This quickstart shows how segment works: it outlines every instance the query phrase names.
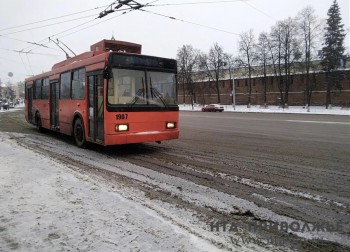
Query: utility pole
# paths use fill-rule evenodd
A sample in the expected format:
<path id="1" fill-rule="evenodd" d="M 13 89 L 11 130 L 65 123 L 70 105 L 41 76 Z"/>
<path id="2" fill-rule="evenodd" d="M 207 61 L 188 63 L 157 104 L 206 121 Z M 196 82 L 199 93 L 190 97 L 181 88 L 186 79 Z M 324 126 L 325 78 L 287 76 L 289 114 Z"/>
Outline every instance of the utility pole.
<path id="1" fill-rule="evenodd" d="M 232 105 L 235 111 L 236 109 L 236 100 L 235 85 L 235 80 L 234 78 L 230 80 L 232 80 Z"/>
<path id="2" fill-rule="evenodd" d="M 226 56 L 227 58 L 229 69 L 230 80 L 230 84 L 232 88 L 231 94 L 232 98 L 232 106 L 235 111 L 236 108 L 236 101 L 235 86 L 235 82 L 234 77 L 232 72 L 233 68 L 231 63 L 232 63 L 229 56 Z"/>

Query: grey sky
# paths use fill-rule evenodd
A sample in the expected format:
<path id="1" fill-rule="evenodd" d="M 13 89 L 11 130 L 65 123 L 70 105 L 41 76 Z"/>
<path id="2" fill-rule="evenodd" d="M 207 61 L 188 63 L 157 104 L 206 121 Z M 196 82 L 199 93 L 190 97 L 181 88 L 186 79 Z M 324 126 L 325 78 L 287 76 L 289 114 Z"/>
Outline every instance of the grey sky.
<path id="1" fill-rule="evenodd" d="M 119 13 L 113 13 L 101 19 L 94 19 L 103 8 L 95 9 L 93 8 L 106 6 L 115 1 L 111 0 L 69 0 L 48 1 L 44 0 L 12 0 L 3 5 L 0 10 L 0 79 L 4 82 L 15 82 L 23 80 L 28 75 L 36 74 L 50 70 L 53 64 L 66 58 L 64 54 L 53 42 L 49 43 L 48 37 L 59 38 L 77 54 L 87 51 L 91 45 L 103 39 L 110 39 L 113 34 L 116 39 L 143 44 L 143 54 L 175 58 L 177 49 L 184 44 L 190 44 L 206 53 L 214 42 L 218 42 L 229 53 L 236 54 L 238 34 L 253 29 L 256 35 L 263 31 L 269 32 L 271 27 L 278 21 L 290 17 L 295 17 L 300 10 L 309 5 L 313 7 L 320 18 L 327 19 L 327 11 L 334 0 L 273 0 L 219 1 L 209 4 L 212 0 L 156 0 L 153 5 L 172 4 L 197 3 L 185 5 L 170 5 L 149 7 L 144 9 L 176 18 L 189 22 L 182 22 L 140 11 L 134 11 L 118 17 Z M 348 30 L 350 26 L 349 19 L 349 0 L 338 0 L 341 9 L 343 22 Z M 26 26 L 22 25 L 82 11 L 86 12 Z M 38 42 L 51 48 L 39 47 L 26 42 Z M 32 48 L 32 54 L 21 54 L 15 51 L 27 51 Z M 155 0 L 138 0 L 142 5 Z M 346 41 L 346 46 L 350 48 L 349 35 Z M 8 72 L 13 72 L 13 77 L 8 77 Z M 220 30 L 210 29 L 202 26 L 215 28 Z M 7 29 L 16 26 L 21 26 L 14 29 Z"/>

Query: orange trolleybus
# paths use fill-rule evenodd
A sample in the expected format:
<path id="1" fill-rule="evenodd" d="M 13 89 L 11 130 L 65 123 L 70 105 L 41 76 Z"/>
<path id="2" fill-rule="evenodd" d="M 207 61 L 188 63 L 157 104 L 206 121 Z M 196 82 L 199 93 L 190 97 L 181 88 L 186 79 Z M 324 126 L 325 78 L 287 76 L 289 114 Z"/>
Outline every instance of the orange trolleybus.
<path id="1" fill-rule="evenodd" d="M 39 130 L 48 129 L 73 136 L 78 147 L 85 147 L 87 142 L 92 142 L 107 146 L 112 145 L 147 142 L 160 142 L 166 140 L 177 139 L 179 135 L 178 123 L 179 115 L 179 108 L 176 102 L 176 81 L 177 65 L 175 60 L 141 55 L 141 45 L 127 42 L 111 40 L 103 40 L 91 46 L 90 51 L 79 55 L 56 64 L 52 67 L 51 71 L 27 78 L 25 82 L 26 99 L 25 104 L 25 116 L 27 121 L 35 125 Z"/>

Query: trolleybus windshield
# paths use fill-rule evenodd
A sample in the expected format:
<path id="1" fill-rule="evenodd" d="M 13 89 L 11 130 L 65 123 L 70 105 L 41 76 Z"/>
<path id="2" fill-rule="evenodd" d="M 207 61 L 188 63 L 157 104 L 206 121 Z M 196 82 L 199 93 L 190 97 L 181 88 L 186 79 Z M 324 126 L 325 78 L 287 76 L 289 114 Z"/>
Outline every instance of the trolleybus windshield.
<path id="1" fill-rule="evenodd" d="M 108 65 L 108 73 L 109 77 L 107 95 L 107 109 L 110 111 L 116 111 L 121 109 L 126 110 L 130 108 L 144 111 L 161 109 L 174 111 L 179 109 L 176 102 L 176 78 L 177 66 L 175 60 L 141 55 L 131 55 L 119 53 L 111 53 Z"/>
<path id="2" fill-rule="evenodd" d="M 176 105 L 176 86 L 175 73 L 157 72 L 123 69 L 112 68 L 112 76 L 109 80 L 108 85 L 108 103 L 111 105 L 121 105 L 132 106 L 137 105 L 166 107 L 170 105 Z"/>

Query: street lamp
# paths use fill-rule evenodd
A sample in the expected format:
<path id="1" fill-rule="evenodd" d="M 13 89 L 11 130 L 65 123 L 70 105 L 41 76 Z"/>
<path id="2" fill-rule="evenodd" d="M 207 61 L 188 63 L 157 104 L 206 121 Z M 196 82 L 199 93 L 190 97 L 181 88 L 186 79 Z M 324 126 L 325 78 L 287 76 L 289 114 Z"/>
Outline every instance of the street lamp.
<path id="1" fill-rule="evenodd" d="M 232 90 L 231 94 L 232 98 L 232 106 L 235 111 L 236 109 L 236 101 L 235 86 L 235 82 L 231 69 L 231 65 L 229 68 L 230 80 L 230 82 L 232 86 Z"/>
<path id="2" fill-rule="evenodd" d="M 230 82 L 232 89 L 230 97 L 231 95 L 232 97 L 232 106 L 235 111 L 236 109 L 236 99 L 235 86 L 235 82 L 233 74 L 232 57 L 229 55 L 225 54 L 225 59 L 226 57 L 227 61 L 223 63 L 225 63 L 225 66 L 228 65 L 228 67 L 230 78 Z"/>
<path id="3" fill-rule="evenodd" d="M 232 87 L 233 87 L 232 90 L 233 102 L 232 107 L 233 105 L 234 110 L 236 110 L 236 100 L 235 85 L 235 81 L 233 77 L 232 84 L 233 84 Z"/>

